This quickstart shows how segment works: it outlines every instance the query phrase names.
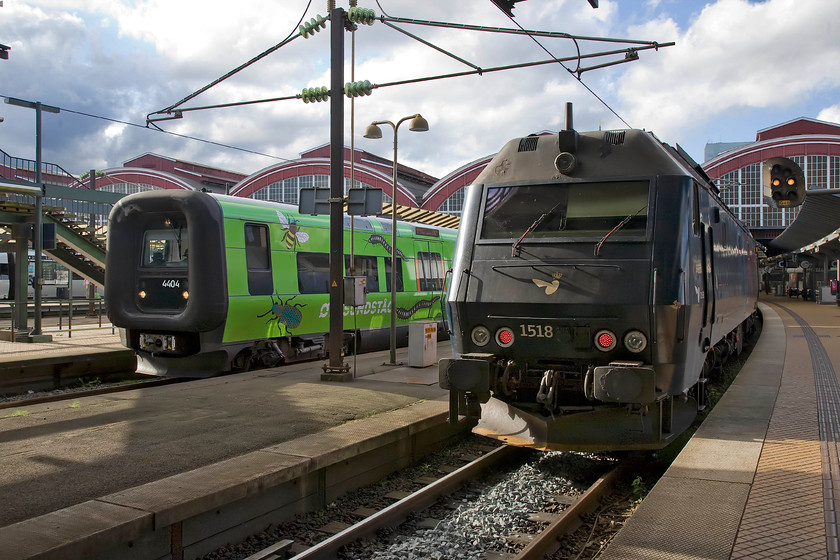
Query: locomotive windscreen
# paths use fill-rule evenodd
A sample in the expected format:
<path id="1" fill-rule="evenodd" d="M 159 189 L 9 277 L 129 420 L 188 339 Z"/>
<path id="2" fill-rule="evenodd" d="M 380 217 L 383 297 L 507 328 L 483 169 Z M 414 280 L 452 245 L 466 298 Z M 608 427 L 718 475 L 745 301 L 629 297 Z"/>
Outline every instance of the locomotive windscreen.
<path id="1" fill-rule="evenodd" d="M 643 236 L 646 230 L 650 187 L 648 181 L 621 181 L 623 182 L 567 183 L 493 186 L 488 187 L 481 233 L 481 239 L 516 239 L 532 228 L 528 234 L 530 238 L 573 237 L 602 237 L 623 221 L 628 220 L 622 227 L 615 231 L 614 236 Z"/>

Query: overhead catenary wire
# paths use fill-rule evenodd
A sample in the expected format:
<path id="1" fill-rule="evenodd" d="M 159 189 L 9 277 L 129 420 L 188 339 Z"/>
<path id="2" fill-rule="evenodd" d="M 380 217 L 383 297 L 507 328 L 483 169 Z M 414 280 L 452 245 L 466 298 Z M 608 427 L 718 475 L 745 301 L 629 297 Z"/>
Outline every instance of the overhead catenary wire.
<path id="1" fill-rule="evenodd" d="M 591 94 L 600 102 L 628 128 L 632 128 L 627 121 L 620 116 L 614 109 L 587 84 L 581 80 L 579 58 L 577 71 L 573 71 L 567 67 L 558 59 L 558 63 L 569 73 Z M 556 58 L 554 54 L 549 51 L 544 45 L 537 40 L 536 36 L 536 32 L 526 32 L 536 44 L 540 46 L 542 50 L 551 56 Z M 503 10 L 497 4 L 497 6 L 520 30 L 525 31 L 519 23 L 515 21 L 512 15 Z M 658 51 L 658 46 L 670 46 L 674 43 L 660 45 L 654 42 Z"/>
<path id="2" fill-rule="evenodd" d="M 673 46 L 673 42 L 665 43 L 627 39 L 572 35 L 568 33 L 531 30 L 526 30 L 507 13 L 517 29 L 394 17 L 387 14 L 378 0 L 375 1 L 383 15 L 377 18 L 384 24 L 472 68 L 473 70 L 426 77 L 409 79 L 373 85 L 374 88 L 402 85 L 506 70 L 558 63 L 625 125 L 631 127 L 612 107 L 581 79 L 581 74 L 588 70 L 609 66 L 636 59 L 638 51 Z M 542 48 L 553 59 L 542 61 L 521 63 L 487 68 L 482 68 L 426 40 L 395 26 L 392 22 L 474 31 L 521 35 L 527 35 Z M 167 108 L 147 114 L 147 126 L 154 123 L 153 115 L 173 114 L 175 116 L 157 120 L 166 120 L 170 118 L 181 118 L 183 112 L 243 106 L 302 98 L 302 94 L 226 103 L 189 107 L 179 107 L 184 103 L 278 49 L 300 35 L 295 35 L 293 30 L 286 39 L 240 66 Z M 577 56 L 558 58 L 535 38 L 565 38 L 573 41 L 577 51 Z M 596 41 L 632 45 L 628 48 L 587 54 L 581 54 L 578 41 Z M 625 59 L 581 69 L 580 63 L 582 59 L 614 55 L 625 54 Z M 577 68 L 573 71 L 562 62 L 577 61 Z M 311 3 L 310 1 L 299 21 L 303 21 Z"/>
<path id="3" fill-rule="evenodd" d="M 215 80 L 193 92 L 174 104 L 164 109 L 150 113 L 149 115 L 171 113 L 174 109 L 197 96 L 244 69 L 295 40 L 301 35 L 296 32 L 305 17 L 311 5 L 312 0 L 309 0 L 298 22 L 287 36 L 283 40 L 239 66 L 221 76 Z"/>
<path id="4" fill-rule="evenodd" d="M 266 153 L 205 139 L 189 135 L 181 134 L 156 128 L 150 128 L 144 125 L 103 116 L 70 109 L 63 107 L 59 107 L 61 111 L 86 117 L 103 120 L 114 123 L 129 126 L 161 133 L 185 139 L 196 141 L 221 147 L 253 154 L 286 162 L 294 160 Z M 1 93 L 0 97 L 7 97 Z"/>

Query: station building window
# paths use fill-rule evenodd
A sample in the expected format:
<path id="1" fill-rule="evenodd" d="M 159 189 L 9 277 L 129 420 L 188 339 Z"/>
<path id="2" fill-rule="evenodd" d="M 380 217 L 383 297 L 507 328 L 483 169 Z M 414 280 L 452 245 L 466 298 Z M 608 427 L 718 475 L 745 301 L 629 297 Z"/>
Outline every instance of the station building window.
<path id="1" fill-rule="evenodd" d="M 448 197 L 438 209 L 439 212 L 451 214 L 460 216 L 462 212 L 465 195 L 465 187 L 463 187 Z"/>
<path id="2" fill-rule="evenodd" d="M 827 156 L 818 156 L 807 156 L 806 172 L 806 181 L 807 189 L 812 189 L 817 188 L 821 189 L 826 187 L 828 183 L 827 170 Z"/>
<path id="3" fill-rule="evenodd" d="M 154 190 L 162 190 L 162 188 L 157 186 L 140 183 L 132 183 L 126 182 L 124 183 L 116 183 L 107 185 L 97 188 L 97 190 L 116 193 L 129 194 Z"/>
<path id="4" fill-rule="evenodd" d="M 303 175 L 305 176 L 294 177 L 275 182 L 251 194 L 250 198 L 258 200 L 265 200 L 296 205 L 299 203 L 299 192 L 301 188 L 322 187 L 329 187 L 329 176 L 325 175 Z M 344 189 L 345 195 L 350 185 L 349 178 L 345 178 L 344 183 Z M 354 180 L 356 187 L 363 187 L 367 185 L 358 180 Z"/>
<path id="5" fill-rule="evenodd" d="M 747 205 L 762 204 L 761 175 L 761 165 L 757 164 L 751 164 L 742 168 L 741 179 L 741 183 L 743 187 L 742 198 L 741 203 Z"/>
<path id="6" fill-rule="evenodd" d="M 782 209 L 775 208 L 769 207 L 764 208 L 764 220 L 762 225 L 770 227 L 781 227 L 783 222 L 783 213 Z"/>

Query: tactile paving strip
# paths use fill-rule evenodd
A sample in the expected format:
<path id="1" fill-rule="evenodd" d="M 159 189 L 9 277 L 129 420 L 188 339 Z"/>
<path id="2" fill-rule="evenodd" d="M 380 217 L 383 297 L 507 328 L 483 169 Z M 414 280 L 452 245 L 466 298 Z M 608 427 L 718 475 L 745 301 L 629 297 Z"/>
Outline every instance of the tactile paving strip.
<path id="1" fill-rule="evenodd" d="M 840 389 L 826 353 L 816 334 L 799 316 L 785 309 L 796 320 L 803 331 L 808 346 L 788 344 L 785 372 L 752 487 L 732 553 L 732 559 L 762 559 L 791 558 L 840 560 L 837 550 L 837 528 L 833 488 L 840 488 L 840 466 L 838 462 L 837 441 L 840 437 Z M 807 361 L 806 353 L 811 356 L 812 370 L 795 365 Z"/>
<path id="2" fill-rule="evenodd" d="M 789 310 L 789 314 L 799 323 L 809 347 L 817 392 L 822 462 L 823 491 L 824 495 L 827 556 L 830 560 L 840 560 L 840 542 L 838 541 L 840 502 L 840 385 L 828 355 L 817 334 L 799 315 Z"/>

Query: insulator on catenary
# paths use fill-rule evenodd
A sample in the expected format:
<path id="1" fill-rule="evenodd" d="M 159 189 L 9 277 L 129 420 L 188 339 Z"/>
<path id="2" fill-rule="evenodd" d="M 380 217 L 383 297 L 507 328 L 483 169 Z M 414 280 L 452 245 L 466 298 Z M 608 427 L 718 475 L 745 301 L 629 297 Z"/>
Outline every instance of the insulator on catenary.
<path id="1" fill-rule="evenodd" d="M 304 88 L 301 93 L 301 97 L 304 103 L 312 103 L 326 101 L 330 96 L 329 89 L 325 86 L 320 87 L 310 88 Z"/>
<path id="2" fill-rule="evenodd" d="M 326 27 L 326 20 L 322 15 L 318 15 L 307 22 L 305 22 L 299 26 L 300 35 L 304 38 L 314 35 L 322 29 Z"/>
<path id="3" fill-rule="evenodd" d="M 370 95 L 374 86 L 369 80 L 364 80 L 345 84 L 344 92 L 347 97 L 350 98 Z"/>
<path id="4" fill-rule="evenodd" d="M 353 7 L 348 11 L 348 18 L 351 22 L 366 25 L 372 25 L 376 19 L 376 12 L 372 9 Z"/>

